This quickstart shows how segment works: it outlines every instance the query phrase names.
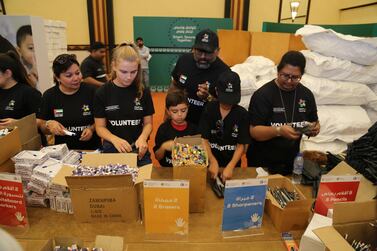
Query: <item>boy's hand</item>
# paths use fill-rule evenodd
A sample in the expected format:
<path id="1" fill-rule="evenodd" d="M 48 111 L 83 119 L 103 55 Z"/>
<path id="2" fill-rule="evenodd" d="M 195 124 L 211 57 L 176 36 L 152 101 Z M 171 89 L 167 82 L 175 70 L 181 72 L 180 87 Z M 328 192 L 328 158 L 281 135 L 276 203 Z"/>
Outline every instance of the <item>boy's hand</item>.
<path id="1" fill-rule="evenodd" d="M 129 143 L 125 140 L 114 135 L 112 139 L 111 138 L 111 143 L 112 143 L 119 153 L 124 153 L 133 151 L 132 150 L 132 148 Z"/>
<path id="2" fill-rule="evenodd" d="M 162 144 L 162 148 L 166 151 L 167 151 L 171 152 L 173 148 L 174 144 L 174 141 L 172 140 L 168 140 L 170 141 L 167 141 Z"/>

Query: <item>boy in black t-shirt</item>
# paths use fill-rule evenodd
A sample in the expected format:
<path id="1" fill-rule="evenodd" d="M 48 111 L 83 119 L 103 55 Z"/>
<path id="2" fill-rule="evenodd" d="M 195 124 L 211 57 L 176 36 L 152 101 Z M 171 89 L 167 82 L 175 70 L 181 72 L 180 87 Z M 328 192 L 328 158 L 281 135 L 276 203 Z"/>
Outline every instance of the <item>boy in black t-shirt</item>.
<path id="1" fill-rule="evenodd" d="M 202 115 L 200 123 L 200 129 L 208 154 L 210 167 L 209 168 L 212 178 L 216 178 L 219 171 L 219 167 L 225 167 L 222 174 L 223 181 L 232 177 L 233 169 L 240 164 L 240 160 L 246 146 L 250 142 L 248 113 L 244 108 L 238 105 L 241 96 L 240 85 L 240 78 L 236 72 L 228 71 L 221 74 L 218 79 L 216 89 L 218 97 L 218 101 L 209 102 L 206 107 Z"/>
<path id="2" fill-rule="evenodd" d="M 166 167 L 171 167 L 172 165 L 171 153 L 173 146 L 173 142 L 174 138 L 179 137 L 190 135 L 195 135 L 197 132 L 196 126 L 190 122 L 186 122 L 186 118 L 188 111 L 188 100 L 186 95 L 183 91 L 179 90 L 172 90 L 167 94 L 166 99 L 166 109 L 169 119 L 162 124 L 160 126 L 156 134 L 154 151 L 156 159 L 158 160 L 161 166 Z"/>

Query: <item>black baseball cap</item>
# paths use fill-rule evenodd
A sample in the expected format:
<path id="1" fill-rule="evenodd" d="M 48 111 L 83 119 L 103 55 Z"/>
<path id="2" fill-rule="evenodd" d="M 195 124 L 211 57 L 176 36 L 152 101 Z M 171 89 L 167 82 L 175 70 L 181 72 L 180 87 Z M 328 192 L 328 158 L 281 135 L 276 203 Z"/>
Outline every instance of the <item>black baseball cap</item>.
<path id="1" fill-rule="evenodd" d="M 209 29 L 206 29 L 201 31 L 196 35 L 195 42 L 193 48 L 211 53 L 215 51 L 219 46 L 219 42 L 218 37 L 216 33 Z"/>
<path id="2" fill-rule="evenodd" d="M 239 103 L 241 98 L 241 95 L 240 78 L 238 74 L 234 72 L 229 70 L 222 73 L 219 77 L 217 81 L 217 85 L 216 85 L 218 97 L 219 102 L 231 105 L 235 105 Z"/>

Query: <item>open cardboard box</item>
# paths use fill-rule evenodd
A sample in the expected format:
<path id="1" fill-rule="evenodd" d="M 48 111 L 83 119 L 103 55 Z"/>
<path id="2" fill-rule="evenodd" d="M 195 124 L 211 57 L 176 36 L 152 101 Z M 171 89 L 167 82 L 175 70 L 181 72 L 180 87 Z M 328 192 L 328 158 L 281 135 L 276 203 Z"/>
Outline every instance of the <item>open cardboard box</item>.
<path id="1" fill-rule="evenodd" d="M 303 229 L 307 226 L 310 213 L 311 200 L 307 199 L 301 191 L 287 178 L 280 175 L 272 175 L 268 177 L 268 186 L 274 188 L 276 187 L 285 188 L 289 191 L 295 191 L 298 193 L 299 199 L 291 202 L 288 202 L 286 207 L 282 208 L 269 191 L 268 193 L 267 191 L 265 207 L 265 210 L 271 219 L 276 229 L 280 232 L 282 232 L 299 229 Z"/>
<path id="2" fill-rule="evenodd" d="M 38 129 L 37 124 L 36 117 L 35 113 L 29 115 L 17 120 L 10 125 L 11 128 L 18 127 L 19 129 L 19 133 L 20 141 L 22 146 L 22 150 L 40 150 L 41 146 L 41 139 L 39 134 L 38 133 Z"/>
<path id="3" fill-rule="evenodd" d="M 55 246 L 60 246 L 69 247 L 75 244 L 81 247 L 86 247 L 84 243 L 81 239 L 72 237 L 55 237 L 54 239 L 44 240 L 22 239 L 17 240 L 20 244 L 24 251 L 49 251 L 53 250 Z M 94 247 L 102 248 L 105 251 L 124 251 L 123 245 L 124 245 L 123 241 L 123 237 L 113 236 L 109 236 L 97 235 L 95 240 Z"/>
<path id="4" fill-rule="evenodd" d="M 9 172 L 14 173 L 14 164 L 12 160 L 10 158 L 14 156 L 21 151 L 21 144 L 20 139 L 19 128 L 15 127 L 14 127 L 10 133 L 5 136 L 1 137 L 0 138 L 0 172 Z"/>
<path id="5" fill-rule="evenodd" d="M 334 203 L 333 225 L 327 227 L 319 228 L 313 231 L 321 240 L 325 245 L 327 250 L 341 250 L 343 251 L 354 250 L 344 237 L 347 233 L 348 237 L 348 241 L 352 243 L 353 240 L 365 242 L 372 245 L 372 250 L 377 249 L 377 228 L 370 225 L 370 222 L 376 223 L 377 217 L 377 203 L 376 199 L 371 201 Z"/>
<path id="6" fill-rule="evenodd" d="M 82 222 L 113 221 L 135 221 L 141 218 L 140 207 L 141 202 L 138 198 L 138 190 L 140 190 L 144 179 L 151 179 L 152 164 L 139 168 L 138 178 L 134 184 L 131 175 L 115 175 L 90 177 L 74 176 L 67 176 L 66 172 L 67 168 L 63 168 L 63 171 L 58 173 L 58 177 L 66 176 L 65 179 L 70 190 L 74 215 L 77 221 Z M 114 154 L 83 154 L 82 165 L 95 167 L 108 164 L 127 164 L 132 167 L 137 167 L 137 154 L 129 153 L 126 154 L 120 153 Z"/>
<path id="7" fill-rule="evenodd" d="M 190 184 L 189 193 L 189 213 L 199 212 L 200 213 L 205 211 L 205 202 L 207 173 L 208 159 L 208 155 L 206 156 L 206 165 L 193 165 L 173 166 L 173 178 L 180 180 L 189 180 Z M 195 145 L 201 145 L 205 149 L 201 138 L 198 134 L 194 136 L 188 136 L 177 138 L 173 141 L 176 143 L 187 144 L 192 146 Z"/>

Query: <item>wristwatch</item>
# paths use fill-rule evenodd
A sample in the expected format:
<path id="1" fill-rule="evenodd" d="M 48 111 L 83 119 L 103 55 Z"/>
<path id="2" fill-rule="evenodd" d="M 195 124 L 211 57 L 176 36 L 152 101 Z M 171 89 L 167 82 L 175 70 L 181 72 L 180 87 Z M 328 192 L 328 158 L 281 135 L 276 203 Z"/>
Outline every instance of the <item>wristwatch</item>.
<path id="1" fill-rule="evenodd" d="M 278 137 L 282 136 L 281 135 L 281 127 L 279 126 L 274 127 L 276 128 L 277 136 Z"/>

